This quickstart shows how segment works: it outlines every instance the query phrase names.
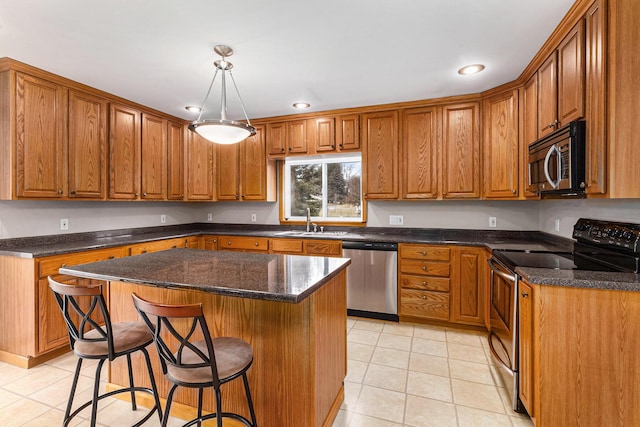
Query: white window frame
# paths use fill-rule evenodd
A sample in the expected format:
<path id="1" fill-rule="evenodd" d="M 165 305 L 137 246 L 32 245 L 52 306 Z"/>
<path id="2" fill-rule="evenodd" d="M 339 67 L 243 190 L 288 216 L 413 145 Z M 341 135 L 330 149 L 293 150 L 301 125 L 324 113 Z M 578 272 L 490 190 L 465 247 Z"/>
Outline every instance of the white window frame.
<path id="1" fill-rule="evenodd" d="M 332 222 L 362 223 L 364 220 L 364 202 L 362 191 L 362 157 L 361 153 L 350 153 L 348 154 L 339 154 L 318 156 L 290 157 L 285 159 L 282 183 L 283 188 L 282 195 L 284 219 L 287 221 L 306 221 L 306 216 L 291 216 L 291 201 L 290 197 L 291 191 L 291 166 L 307 164 L 322 164 L 322 212 L 326 213 L 328 211 L 327 188 L 327 163 L 339 163 L 360 162 L 360 217 L 341 217 L 315 216 L 311 217 L 312 221 L 325 223 Z"/>

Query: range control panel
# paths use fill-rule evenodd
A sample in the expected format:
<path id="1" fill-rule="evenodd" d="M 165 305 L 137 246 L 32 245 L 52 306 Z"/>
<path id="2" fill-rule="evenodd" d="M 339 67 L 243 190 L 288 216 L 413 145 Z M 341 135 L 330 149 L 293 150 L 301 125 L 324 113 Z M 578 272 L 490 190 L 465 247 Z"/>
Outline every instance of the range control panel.
<path id="1" fill-rule="evenodd" d="M 573 237 L 579 241 L 597 245 L 602 245 L 615 246 L 637 254 L 640 252 L 640 224 L 624 223 L 597 220 L 581 218 L 574 224 Z"/>

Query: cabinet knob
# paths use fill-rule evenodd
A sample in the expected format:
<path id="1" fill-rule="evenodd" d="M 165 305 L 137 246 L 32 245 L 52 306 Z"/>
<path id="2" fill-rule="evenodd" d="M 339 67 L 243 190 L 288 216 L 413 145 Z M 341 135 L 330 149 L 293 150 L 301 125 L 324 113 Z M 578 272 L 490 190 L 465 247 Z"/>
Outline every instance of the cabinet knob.
<path id="1" fill-rule="evenodd" d="M 59 194 L 63 194 L 63 191 L 62 190 L 58 190 L 57 193 Z"/>
<path id="2" fill-rule="evenodd" d="M 172 248 L 177 248 L 177 245 L 173 245 Z"/>
<path id="3" fill-rule="evenodd" d="M 423 281 L 422 284 L 424 286 L 426 286 L 426 281 Z"/>
<path id="4" fill-rule="evenodd" d="M 281 152 L 285 152 L 285 149 L 283 148 L 281 148 Z"/>
<path id="5" fill-rule="evenodd" d="M 113 259 L 116 257 L 113 255 L 111 255 L 107 258 L 109 259 Z"/>
<path id="6" fill-rule="evenodd" d="M 427 270 L 427 267 L 426 266 L 422 266 L 422 270 L 425 271 Z"/>
<path id="7" fill-rule="evenodd" d="M 63 263 L 60 268 L 65 268 L 67 266 L 66 263 Z"/>
<path id="8" fill-rule="evenodd" d="M 143 196 L 146 197 L 147 195 L 146 191 L 144 194 L 143 192 Z"/>
<path id="9" fill-rule="evenodd" d="M 257 242 L 255 242 L 255 246 L 258 247 L 259 245 L 259 243 Z"/>
<path id="10" fill-rule="evenodd" d="M 423 256 L 426 256 L 427 252 L 425 251 L 423 251 L 421 252 Z"/>
<path id="11" fill-rule="evenodd" d="M 522 297 L 523 298 L 527 298 L 529 296 L 528 293 L 524 292 L 521 293 Z"/>
<path id="12" fill-rule="evenodd" d="M 143 254 L 147 253 L 147 250 L 142 250 L 141 253 Z"/>
<path id="13" fill-rule="evenodd" d="M 181 199 L 183 196 L 184 198 L 184 194 L 180 194 Z"/>
<path id="14" fill-rule="evenodd" d="M 291 151 L 292 151 L 292 147 L 289 147 L 288 150 Z"/>
<path id="15" fill-rule="evenodd" d="M 428 298 L 424 295 L 420 297 L 424 300 L 425 300 Z"/>
<path id="16" fill-rule="evenodd" d="M 139 195 L 139 193 L 135 193 L 135 196 L 138 197 Z"/>
<path id="17" fill-rule="evenodd" d="M 554 126 L 553 122 L 552 124 L 551 122 L 548 126 L 548 128 L 553 128 Z"/>
<path id="18" fill-rule="evenodd" d="M 335 149 L 335 144 L 331 145 L 331 148 L 334 149 Z"/>
<path id="19" fill-rule="evenodd" d="M 343 144 L 341 144 L 343 143 L 339 144 L 339 148 L 343 149 L 341 148 L 343 148 Z"/>
<path id="20" fill-rule="evenodd" d="M 75 190 L 71 190 L 70 193 L 70 194 L 75 195 L 76 193 L 76 191 Z"/>
<path id="21" fill-rule="evenodd" d="M 231 241 L 228 241 L 227 244 L 230 245 L 231 245 Z"/>
<path id="22" fill-rule="evenodd" d="M 512 194 L 514 194 L 515 195 L 517 191 L 514 189 L 513 191 L 512 189 Z"/>

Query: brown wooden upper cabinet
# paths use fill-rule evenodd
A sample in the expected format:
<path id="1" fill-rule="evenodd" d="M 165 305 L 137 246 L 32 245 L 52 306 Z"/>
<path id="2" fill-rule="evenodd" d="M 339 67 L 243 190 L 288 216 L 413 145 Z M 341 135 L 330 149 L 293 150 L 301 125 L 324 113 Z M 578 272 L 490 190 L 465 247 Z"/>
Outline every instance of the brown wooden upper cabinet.
<path id="1" fill-rule="evenodd" d="M 230 145 L 219 145 L 217 155 L 217 200 L 275 201 L 276 193 L 275 183 L 276 177 L 275 161 L 268 161 L 266 157 L 265 136 L 265 126 L 256 125 L 256 134 L 238 144 Z"/>
<path id="2" fill-rule="evenodd" d="M 167 197 L 167 119 L 143 112 L 142 117 L 141 158 L 141 198 L 149 200 L 165 200 Z"/>
<path id="3" fill-rule="evenodd" d="M 215 200 L 214 173 L 215 169 L 215 151 L 214 143 L 208 141 L 194 132 L 189 132 L 187 142 L 187 159 L 186 163 L 187 177 L 187 200 L 200 201 L 210 201 Z"/>
<path id="4" fill-rule="evenodd" d="M 479 159 L 480 137 L 480 102 L 470 102 L 457 104 L 443 106 L 443 116 L 442 149 L 443 154 L 442 165 L 442 198 L 480 198 L 480 166 Z"/>
<path id="5" fill-rule="evenodd" d="M 362 114 L 363 128 L 362 135 L 363 153 L 362 157 L 363 167 L 363 194 L 365 199 L 398 199 L 398 156 L 399 148 L 398 125 L 398 110 Z"/>
<path id="6" fill-rule="evenodd" d="M 538 130 L 538 110 L 537 106 L 538 100 L 538 86 L 537 75 L 534 74 L 525 84 L 522 90 L 522 124 L 521 159 L 520 163 L 521 167 L 521 187 L 524 197 L 539 197 L 537 194 L 530 191 L 528 186 L 529 178 L 529 172 L 528 167 L 529 163 L 528 156 L 528 145 L 537 140 Z"/>
<path id="7" fill-rule="evenodd" d="M 537 72 L 538 108 L 538 139 L 565 125 L 574 120 L 584 117 L 585 107 L 585 57 L 584 53 L 585 39 L 584 20 L 580 20 L 565 37 L 557 48 L 541 66 Z"/>
<path id="8" fill-rule="evenodd" d="M 167 200 L 184 200 L 184 195 L 185 177 L 184 173 L 185 153 L 185 134 L 186 126 L 179 122 L 167 121 L 167 152 L 168 156 L 167 163 Z"/>
<path id="9" fill-rule="evenodd" d="M 266 138 L 268 155 L 276 157 L 282 157 L 288 154 L 303 154 L 307 153 L 307 125 L 306 120 L 301 119 L 285 122 L 271 123 L 267 124 L 267 134 Z"/>
<path id="10" fill-rule="evenodd" d="M 401 181 L 403 199 L 426 199 L 438 197 L 438 160 L 437 155 L 440 143 L 441 109 L 436 106 L 403 110 L 401 117 L 402 138 L 401 142 L 402 148 Z"/>
<path id="11" fill-rule="evenodd" d="M 356 114 L 337 116 L 336 121 L 337 130 L 336 133 L 336 145 L 338 151 L 360 151 L 360 116 Z"/>
<path id="12" fill-rule="evenodd" d="M 7 187 L 3 192 L 6 198 L 10 198 L 14 195 L 18 198 L 64 198 L 67 194 L 67 99 L 68 93 L 65 87 L 41 78 L 21 73 L 16 73 L 15 100 L 16 109 L 15 120 L 15 190 Z M 7 146 L 4 162 L 10 162 L 10 151 Z M 9 181 L 5 185 L 10 186 Z"/>
<path id="13" fill-rule="evenodd" d="M 69 198 L 98 199 L 106 199 L 107 183 L 107 141 L 106 137 L 107 129 L 108 102 L 103 98 L 74 89 L 69 89 L 68 142 L 68 177 Z"/>
<path id="14" fill-rule="evenodd" d="M 484 184 L 483 195 L 487 198 L 517 198 L 519 187 L 519 158 L 518 117 L 518 90 L 516 89 L 492 97 L 484 101 L 483 112 L 484 123 L 483 154 L 483 180 Z"/>
<path id="15" fill-rule="evenodd" d="M 140 160 L 141 138 L 141 112 L 128 106 L 111 103 L 110 108 L 109 153 L 109 199 L 138 199 L 140 191 Z"/>
<path id="16" fill-rule="evenodd" d="M 336 153 L 348 151 L 360 151 L 359 114 L 348 115 L 333 117 L 321 117 L 307 120 L 307 128 L 310 144 L 315 149 L 315 153 Z"/>

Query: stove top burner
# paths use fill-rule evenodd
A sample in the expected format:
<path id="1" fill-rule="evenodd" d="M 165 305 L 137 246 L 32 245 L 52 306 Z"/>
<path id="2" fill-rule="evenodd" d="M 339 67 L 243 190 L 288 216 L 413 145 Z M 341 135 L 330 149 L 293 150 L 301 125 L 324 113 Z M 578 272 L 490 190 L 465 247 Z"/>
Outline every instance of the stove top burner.
<path id="1" fill-rule="evenodd" d="M 606 271 L 614 272 L 619 270 L 607 265 L 592 261 L 579 255 L 574 255 L 573 253 L 539 252 L 507 251 L 498 250 L 493 252 L 494 257 L 501 261 L 506 266 L 513 270 L 517 267 L 525 267 L 550 269 L 573 270 Z"/>

